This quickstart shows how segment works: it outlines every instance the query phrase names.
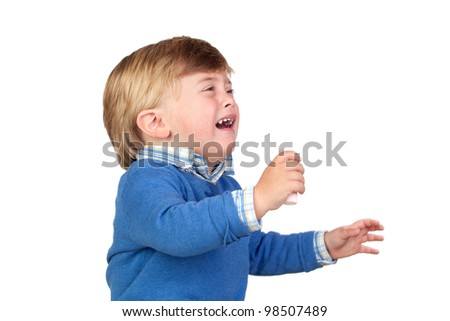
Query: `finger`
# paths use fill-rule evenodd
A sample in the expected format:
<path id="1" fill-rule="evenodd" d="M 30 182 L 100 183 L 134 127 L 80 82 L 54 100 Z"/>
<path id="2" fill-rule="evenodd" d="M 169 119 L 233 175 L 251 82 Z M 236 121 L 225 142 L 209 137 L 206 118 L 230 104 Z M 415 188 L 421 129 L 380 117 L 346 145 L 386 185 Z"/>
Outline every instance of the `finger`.
<path id="1" fill-rule="evenodd" d="M 360 251 L 359 249 L 359 253 L 374 254 L 379 254 L 379 250 L 366 246 L 361 246 Z"/>
<path id="2" fill-rule="evenodd" d="M 286 163 L 288 159 L 288 157 L 284 154 L 287 152 L 280 152 L 272 161 L 272 163 L 280 164 L 282 163 Z"/>
<path id="3" fill-rule="evenodd" d="M 362 243 L 366 242 L 375 241 L 383 241 L 384 239 L 384 237 L 380 235 L 372 234 L 368 234 L 362 238 Z"/>
<path id="4" fill-rule="evenodd" d="M 286 162 L 286 167 L 288 170 L 297 172 L 303 175 L 305 171 L 304 167 L 301 163 L 293 164 L 293 162 L 288 162 L 287 164 Z"/>
<path id="5" fill-rule="evenodd" d="M 289 167 L 294 167 L 298 165 L 296 164 L 299 164 L 301 160 L 300 154 L 293 151 L 281 151 L 278 156 L 283 158 L 282 159 L 286 162 L 286 166 Z"/>
<path id="6" fill-rule="evenodd" d="M 287 173 L 286 173 L 288 180 L 299 181 L 303 182 L 304 184 L 305 180 L 304 175 L 302 173 L 295 171 L 291 171 Z"/>
<path id="7" fill-rule="evenodd" d="M 304 194 L 304 193 L 306 189 L 304 182 L 302 182 L 297 186 L 296 191 L 297 193 Z"/>
<path id="8" fill-rule="evenodd" d="M 363 229 L 367 229 L 371 231 L 380 230 L 384 230 L 384 226 L 380 224 L 380 222 L 376 220 L 372 219 L 362 219 L 351 225 Z"/>
<path id="9" fill-rule="evenodd" d="M 304 182 L 300 181 L 295 179 L 296 180 L 289 180 L 289 184 L 288 188 L 289 194 L 287 195 L 294 193 L 298 193 L 303 194 L 305 191 L 305 186 Z"/>
<path id="10" fill-rule="evenodd" d="M 293 161 L 298 163 L 301 162 L 301 158 L 299 153 L 293 152 L 293 154 L 288 154 L 288 161 Z"/>
<path id="11" fill-rule="evenodd" d="M 295 152 L 296 151 L 288 150 L 284 150 L 279 152 L 278 156 L 282 156 L 286 157 L 287 160 L 292 160 L 301 161 L 301 159 L 300 154 Z"/>
<path id="12" fill-rule="evenodd" d="M 289 168 L 294 168 L 294 169 L 300 164 L 299 161 L 293 160 L 287 160 L 286 163 L 286 167 Z"/>
<path id="13" fill-rule="evenodd" d="M 297 181 L 291 181 L 289 182 L 289 186 L 288 188 L 289 194 L 295 193 L 304 194 L 304 193 L 306 190 L 305 184 L 303 182 Z"/>
<path id="14" fill-rule="evenodd" d="M 270 165 L 270 166 L 275 167 L 282 166 L 288 168 L 292 168 L 298 165 L 298 162 L 297 162 L 293 160 L 288 160 L 288 158 L 287 157 L 282 155 L 277 155 L 272 161 Z"/>

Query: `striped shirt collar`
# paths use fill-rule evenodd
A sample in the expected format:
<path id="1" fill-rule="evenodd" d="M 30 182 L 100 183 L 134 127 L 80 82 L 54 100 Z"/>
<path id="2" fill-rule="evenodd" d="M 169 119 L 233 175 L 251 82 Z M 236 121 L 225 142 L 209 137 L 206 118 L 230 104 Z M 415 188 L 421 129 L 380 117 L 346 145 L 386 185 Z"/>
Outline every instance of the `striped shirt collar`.
<path id="1" fill-rule="evenodd" d="M 211 182 L 216 183 L 223 174 L 228 175 L 233 175 L 234 173 L 232 157 L 231 155 L 227 156 L 223 161 L 217 164 L 211 172 L 204 157 L 195 153 L 191 149 L 162 145 L 148 145 L 140 150 L 137 155 L 137 160 L 149 160 L 158 166 L 165 165 L 172 165 L 185 172 L 190 173 L 198 177 Z"/>

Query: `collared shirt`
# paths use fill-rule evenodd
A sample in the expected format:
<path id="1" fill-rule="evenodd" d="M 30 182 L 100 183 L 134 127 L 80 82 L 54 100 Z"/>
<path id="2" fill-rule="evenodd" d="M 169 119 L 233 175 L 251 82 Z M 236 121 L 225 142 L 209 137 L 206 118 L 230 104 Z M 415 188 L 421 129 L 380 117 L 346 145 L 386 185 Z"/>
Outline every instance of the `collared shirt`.
<path id="1" fill-rule="evenodd" d="M 223 174 L 230 175 L 234 175 L 232 156 L 225 157 L 224 161 L 220 162 L 210 171 L 205 159 L 201 155 L 195 154 L 193 150 L 185 148 L 175 147 L 164 145 L 153 145 L 151 146 L 147 146 L 139 151 L 137 157 L 138 160 L 145 159 L 151 159 L 154 163 L 172 165 L 184 171 L 192 174 L 200 178 L 211 182 L 215 184 Z"/>
<path id="2" fill-rule="evenodd" d="M 146 159 L 158 164 L 162 164 L 173 165 L 180 170 L 194 175 L 200 179 L 215 183 L 219 180 L 222 175 L 234 175 L 233 163 L 231 155 L 225 158 L 222 162 L 218 162 L 214 168 L 210 169 L 207 164 L 205 158 L 197 154 L 192 150 L 185 148 L 174 147 L 165 145 L 150 145 L 138 151 L 137 160 Z M 257 231 L 261 229 L 261 225 L 256 216 L 253 199 L 254 187 L 250 186 L 242 190 L 237 190 L 230 192 L 236 205 L 239 217 L 243 224 L 252 232 Z M 315 233 L 314 242 L 314 246 L 317 260 L 323 265 L 335 263 L 328 253 L 324 240 L 325 231 L 319 231 Z"/>

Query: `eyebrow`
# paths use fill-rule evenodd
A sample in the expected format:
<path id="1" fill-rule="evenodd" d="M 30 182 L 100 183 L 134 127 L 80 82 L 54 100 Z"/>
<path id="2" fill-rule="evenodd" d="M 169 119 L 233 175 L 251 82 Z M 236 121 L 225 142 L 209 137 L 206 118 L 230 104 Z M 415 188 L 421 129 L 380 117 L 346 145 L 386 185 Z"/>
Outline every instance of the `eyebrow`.
<path id="1" fill-rule="evenodd" d="M 220 77 L 216 76 L 207 76 L 203 78 L 202 78 L 198 81 L 198 85 L 199 84 L 203 82 L 212 81 L 220 81 Z M 230 85 L 232 84 L 231 80 L 227 77 L 225 83 Z"/>

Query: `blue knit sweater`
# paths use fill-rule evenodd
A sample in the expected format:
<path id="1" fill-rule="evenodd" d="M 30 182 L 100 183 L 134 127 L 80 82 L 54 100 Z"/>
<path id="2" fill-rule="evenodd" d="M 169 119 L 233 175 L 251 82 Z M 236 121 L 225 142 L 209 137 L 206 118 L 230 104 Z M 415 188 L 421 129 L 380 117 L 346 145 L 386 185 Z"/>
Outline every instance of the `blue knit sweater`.
<path id="1" fill-rule="evenodd" d="M 108 253 L 107 281 L 110 288 L 112 300 L 244 300 L 249 275 L 274 275 L 314 270 L 322 265 L 316 259 L 313 243 L 314 232 L 286 235 L 276 233 L 250 232 L 240 220 L 231 194 L 233 190 L 240 189 L 239 185 L 231 176 L 223 175 L 215 184 L 180 170 L 173 165 L 159 166 L 151 165 L 147 162 L 135 162 L 121 178 L 117 196 L 113 243 Z"/>

